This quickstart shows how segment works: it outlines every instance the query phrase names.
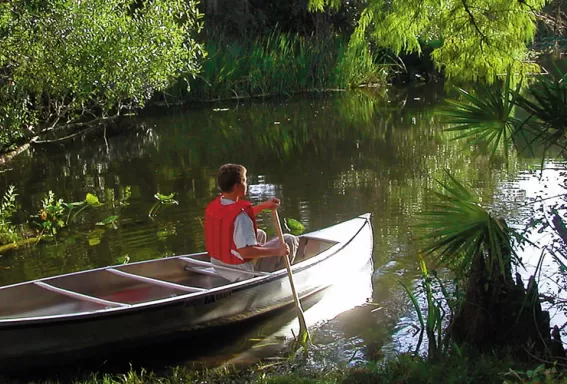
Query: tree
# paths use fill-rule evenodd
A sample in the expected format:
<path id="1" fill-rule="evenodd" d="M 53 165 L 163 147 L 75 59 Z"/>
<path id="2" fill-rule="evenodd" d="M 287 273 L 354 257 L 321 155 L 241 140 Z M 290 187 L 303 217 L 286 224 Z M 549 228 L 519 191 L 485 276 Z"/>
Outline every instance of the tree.
<path id="1" fill-rule="evenodd" d="M 195 0 L 36 0 L 31 1 L 17 0 L 0 4 L 0 146 L 8 144 L 15 139 L 32 135 L 64 125 L 87 122 L 120 114 L 123 110 L 142 106 L 156 91 L 163 90 L 179 78 L 194 75 L 199 71 L 198 60 L 202 49 L 191 36 L 201 28 Z"/>
<path id="2" fill-rule="evenodd" d="M 364 44 L 368 39 L 380 47 L 391 49 L 395 54 L 416 52 L 421 53 L 423 44 L 429 44 L 434 48 L 431 56 L 437 68 L 444 71 L 446 77 L 464 80 L 474 80 L 481 79 L 492 83 L 499 74 L 505 73 L 508 67 L 512 67 L 514 71 L 524 72 L 537 70 L 537 66 L 529 61 L 529 55 L 527 44 L 531 42 L 535 34 L 537 17 L 545 4 L 546 0 L 449 0 L 442 2 L 431 0 L 399 0 L 393 1 L 367 0 L 351 39 L 351 46 Z M 322 11 L 326 6 L 338 10 L 343 4 L 343 0 L 310 0 L 309 6 L 311 11 Z"/>

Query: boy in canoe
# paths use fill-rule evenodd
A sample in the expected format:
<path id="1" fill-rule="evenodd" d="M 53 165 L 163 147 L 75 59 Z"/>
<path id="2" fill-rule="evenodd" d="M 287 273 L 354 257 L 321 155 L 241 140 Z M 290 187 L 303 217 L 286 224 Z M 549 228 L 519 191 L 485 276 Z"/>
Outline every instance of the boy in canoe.
<path id="1" fill-rule="evenodd" d="M 267 242 L 267 234 L 262 230 L 257 228 L 256 215 L 266 209 L 273 210 L 278 208 L 281 201 L 275 197 L 255 206 L 243 198 L 247 192 L 246 168 L 238 164 L 224 164 L 218 171 L 217 180 L 222 193 L 206 207 L 205 214 L 205 242 L 207 251 L 211 257 L 211 263 L 220 266 L 227 266 L 239 270 L 272 272 L 286 267 L 284 257 L 289 257 L 292 264 L 299 244 L 299 238 L 290 234 L 284 234 L 285 244 L 282 245 L 277 237 Z M 248 273 L 231 272 L 219 268 L 216 272 L 232 282 L 243 280 L 254 276 Z"/>

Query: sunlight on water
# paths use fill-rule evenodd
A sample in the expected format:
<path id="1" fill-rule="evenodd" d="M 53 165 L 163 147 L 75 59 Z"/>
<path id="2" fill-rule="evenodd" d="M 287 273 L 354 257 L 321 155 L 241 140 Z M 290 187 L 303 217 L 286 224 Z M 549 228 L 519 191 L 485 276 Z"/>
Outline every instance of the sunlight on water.
<path id="1" fill-rule="evenodd" d="M 322 299 L 306 311 L 305 316 L 309 327 L 331 319 L 340 314 L 358 305 L 364 304 L 372 296 L 372 286 L 371 282 L 372 270 L 372 266 L 369 262 L 363 271 L 345 277 L 345 279 L 335 284 L 326 290 Z M 285 336 L 291 336 L 291 330 L 297 328 L 298 326 L 296 321 L 292 321 L 284 326 L 278 333 Z"/>
<path id="2" fill-rule="evenodd" d="M 561 271 L 561 266 L 555 258 L 549 253 L 549 248 L 556 235 L 554 231 L 550 229 L 543 230 L 531 229 L 526 235 L 527 239 L 536 246 L 527 245 L 525 249 L 519 251 L 519 256 L 526 267 L 518 270 L 527 286 L 528 278 L 537 272 L 540 294 L 548 294 L 565 299 L 567 295 L 563 290 L 566 286 L 566 276 L 565 271 Z M 534 201 L 533 205 L 534 209 L 543 209 L 546 213 L 545 220 L 551 223 L 552 219 L 549 215 L 549 207 L 567 203 L 567 180 L 564 163 L 549 162 L 545 164 L 544 170 L 530 173 L 526 172 L 521 174 L 516 183 L 512 187 L 523 192 L 527 201 Z M 547 303 L 543 303 L 544 309 L 550 310 L 551 326 L 556 325 L 560 327 L 567 322 L 567 316 L 563 310 Z M 524 225 L 533 215 L 529 211 L 522 215 L 523 222 L 517 224 Z M 541 271 L 537 270 L 542 254 Z"/>
<path id="3" fill-rule="evenodd" d="M 307 324 L 310 329 L 320 325 L 353 308 L 364 304 L 368 302 L 372 295 L 372 264 L 368 263 L 361 271 L 345 276 L 344 279 L 336 283 L 322 292 L 322 296 L 315 304 L 304 310 L 304 314 Z M 292 320 L 287 322 L 272 334 L 264 337 L 249 349 L 239 354 L 224 364 L 248 364 L 275 353 L 276 350 L 280 350 L 285 347 L 285 340 L 291 340 L 299 331 L 299 326 L 297 318 L 295 316 Z"/>

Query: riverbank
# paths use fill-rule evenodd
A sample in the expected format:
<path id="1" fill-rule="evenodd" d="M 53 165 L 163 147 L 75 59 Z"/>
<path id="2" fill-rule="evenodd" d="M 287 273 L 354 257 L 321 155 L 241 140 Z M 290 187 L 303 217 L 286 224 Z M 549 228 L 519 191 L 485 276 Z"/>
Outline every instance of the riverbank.
<path id="1" fill-rule="evenodd" d="M 63 382 L 58 378 L 31 381 L 36 384 L 53 384 L 70 381 L 74 384 L 175 384 L 187 383 L 250 384 L 361 384 L 380 383 L 389 384 L 412 383 L 488 383 L 567 383 L 567 377 L 564 371 L 553 366 L 546 366 L 539 361 L 517 362 L 497 353 L 477 355 L 459 350 L 455 350 L 450 354 L 434 361 L 409 354 L 400 354 L 390 359 L 370 362 L 353 366 L 329 364 L 316 352 L 310 352 L 309 356 L 291 359 L 283 357 L 267 360 L 250 367 L 225 366 L 213 369 L 197 369 L 189 367 L 177 366 L 158 373 L 141 369 L 119 374 L 105 374 L 93 373 L 86 377 L 66 378 Z M 3 377 L 2 382 L 6 384 L 16 384 L 31 383 L 17 378 Z"/>

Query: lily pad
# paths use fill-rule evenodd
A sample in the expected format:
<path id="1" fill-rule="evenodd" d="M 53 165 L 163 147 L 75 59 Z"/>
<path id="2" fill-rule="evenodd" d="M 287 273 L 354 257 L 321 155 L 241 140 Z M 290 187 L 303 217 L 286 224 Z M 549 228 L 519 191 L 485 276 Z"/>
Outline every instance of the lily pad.
<path id="1" fill-rule="evenodd" d="M 297 235 L 302 233 L 306 229 L 305 228 L 302 224 L 302 223 L 297 220 L 291 218 L 287 218 L 286 221 L 287 226 L 292 234 Z"/>
<path id="2" fill-rule="evenodd" d="M 117 215 L 113 215 L 106 218 L 100 222 L 97 222 L 96 225 L 100 226 L 104 226 L 112 224 L 118 219 L 118 217 Z"/>
<path id="3" fill-rule="evenodd" d="M 105 230 L 103 229 L 97 228 L 88 233 L 87 238 L 88 242 L 90 246 L 95 246 L 99 244 L 100 244 L 102 238 L 105 232 Z"/>
<path id="4" fill-rule="evenodd" d="M 172 200 L 175 195 L 175 192 L 168 195 L 165 195 L 158 192 L 153 196 L 157 199 L 163 202 L 166 201 Z"/>

